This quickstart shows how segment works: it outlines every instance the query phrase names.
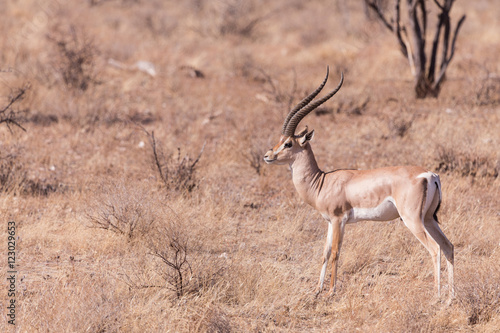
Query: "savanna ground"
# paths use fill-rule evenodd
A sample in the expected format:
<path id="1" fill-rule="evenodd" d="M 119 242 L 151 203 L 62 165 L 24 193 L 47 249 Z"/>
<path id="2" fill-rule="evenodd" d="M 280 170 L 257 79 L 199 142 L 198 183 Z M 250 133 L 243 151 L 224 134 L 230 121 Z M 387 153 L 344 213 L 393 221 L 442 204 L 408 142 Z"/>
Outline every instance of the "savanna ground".
<path id="1" fill-rule="evenodd" d="M 461 331 L 492 332 L 500 328 L 500 195 L 499 191 L 500 101 L 500 5 L 495 1 L 457 1 L 452 11 L 453 25 L 464 12 L 468 16 L 457 41 L 457 49 L 439 98 L 415 99 L 408 64 L 398 50 L 394 37 L 363 7 L 362 1 L 159 1 L 133 1 L 9 0 L 1 2 L 0 110 L 25 86 L 27 93 L 10 107 L 26 132 L 13 125 L 0 127 L 0 194 L 2 254 L 7 252 L 7 221 L 15 221 L 17 246 L 16 327 L 7 324 L 7 265 L 2 264 L 0 331 L 26 332 L 260 332 L 271 331 L 454 332 Z M 262 155 L 278 138 L 287 109 L 320 83 L 328 64 L 332 73 L 326 90 L 335 87 L 341 71 L 345 73 L 345 84 L 333 99 L 301 123 L 315 129 L 313 148 L 322 170 L 416 164 L 440 173 L 444 199 L 439 217 L 442 229 L 455 246 L 456 299 L 449 307 L 444 302 L 449 289 L 443 260 L 443 299 L 436 299 L 430 255 L 398 219 L 388 223 L 364 222 L 347 226 L 339 267 L 339 285 L 335 295 L 314 297 L 327 223 L 297 197 L 287 166 L 263 166 Z M 139 61 L 151 62 L 155 71 L 146 72 Z"/>

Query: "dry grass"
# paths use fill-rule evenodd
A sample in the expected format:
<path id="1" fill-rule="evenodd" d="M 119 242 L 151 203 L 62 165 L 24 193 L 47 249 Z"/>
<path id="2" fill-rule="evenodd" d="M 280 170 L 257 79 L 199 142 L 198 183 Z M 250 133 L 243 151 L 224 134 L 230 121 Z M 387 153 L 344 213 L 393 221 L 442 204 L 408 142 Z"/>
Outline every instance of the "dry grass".
<path id="1" fill-rule="evenodd" d="M 45 7 L 32 0 L 2 2 L 0 77 L 0 111 L 18 89 L 29 82 L 31 87 L 15 108 L 24 112 L 21 124 L 28 132 L 0 125 L 0 213 L 5 223 L 16 220 L 18 237 L 17 332 L 276 332 L 368 331 L 373 332 L 495 332 L 500 325 L 500 254 L 499 127 L 499 8 L 494 1 L 456 3 L 453 15 L 468 14 L 439 99 L 415 100 L 408 66 L 383 28 L 365 17 L 361 1 L 266 2 L 262 1 L 47 1 Z M 418 164 L 440 173 L 444 198 L 440 218 L 444 232 L 455 245 L 457 299 L 449 307 L 435 297 L 430 256 L 399 220 L 388 223 L 366 222 L 348 226 L 340 260 L 338 292 L 333 296 L 313 298 L 327 223 L 297 197 L 286 168 L 262 165 L 260 157 L 277 139 L 286 108 L 316 86 L 324 74 L 326 65 L 330 65 L 333 86 L 342 70 L 347 80 L 339 95 L 304 122 L 317 132 L 312 145 L 322 169 L 379 167 L 400 164 Z M 153 132 L 161 153 L 156 164 L 148 134 Z M 141 71 L 137 61 L 153 63 L 156 76 Z M 10 330 L 2 310 L 0 332 Z M 0 302 L 5 310 L 7 292 L 2 287 Z M 6 240 L 6 228 L 1 228 L 0 238 Z M 170 173 L 166 182 L 159 170 Z"/>

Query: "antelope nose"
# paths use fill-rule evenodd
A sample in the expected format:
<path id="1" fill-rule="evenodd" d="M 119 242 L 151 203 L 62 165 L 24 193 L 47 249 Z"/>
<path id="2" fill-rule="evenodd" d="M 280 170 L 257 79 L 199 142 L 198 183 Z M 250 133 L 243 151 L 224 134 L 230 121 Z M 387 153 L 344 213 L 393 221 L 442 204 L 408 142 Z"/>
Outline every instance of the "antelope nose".
<path id="1" fill-rule="evenodd" d="M 274 160 L 273 156 L 273 152 L 271 148 L 264 156 L 264 158 L 263 158 L 266 163 L 269 163 L 273 161 Z"/>

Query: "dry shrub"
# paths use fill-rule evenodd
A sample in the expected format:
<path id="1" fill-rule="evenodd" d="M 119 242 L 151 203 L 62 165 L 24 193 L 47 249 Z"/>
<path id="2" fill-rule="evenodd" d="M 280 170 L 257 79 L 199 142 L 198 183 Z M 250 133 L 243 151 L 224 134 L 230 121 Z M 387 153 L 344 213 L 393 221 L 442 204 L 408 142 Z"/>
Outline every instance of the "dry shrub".
<path id="1" fill-rule="evenodd" d="M 47 127 L 59 122 L 59 117 L 56 115 L 52 114 L 48 114 L 34 113 L 36 114 L 32 114 L 29 118 L 29 122 L 36 125 L 41 126 Z"/>
<path id="2" fill-rule="evenodd" d="M 40 103 L 49 105 L 50 113 L 39 111 L 33 121 L 40 121 L 48 123 L 67 121 L 92 132 L 97 126 L 103 124 L 108 126 L 124 122 L 126 118 L 123 114 L 129 106 L 122 108 L 123 97 L 113 84 L 105 81 L 102 74 L 105 64 L 100 57 L 100 53 L 91 36 L 82 28 L 71 26 L 67 28 L 54 28 L 48 36 L 47 48 L 53 49 L 50 59 L 40 65 L 44 68 L 49 68 L 53 71 L 40 70 L 38 76 L 39 84 L 44 87 L 40 89 L 46 97 Z"/>
<path id="3" fill-rule="evenodd" d="M 256 139 L 252 138 L 248 144 L 246 150 L 245 158 L 251 168 L 255 170 L 258 175 L 263 175 L 263 169 L 262 169 L 264 162 L 263 157 L 266 152 L 267 148 L 264 144 L 263 140 Z"/>
<path id="4" fill-rule="evenodd" d="M 12 155 L 8 155 L 0 159 L 0 192 L 10 192 L 18 188 L 25 178 L 26 177 L 25 172 L 21 166 L 15 162 L 15 157 Z"/>
<path id="5" fill-rule="evenodd" d="M 482 79 L 479 87 L 476 91 L 476 104 L 482 106 L 488 105 L 493 106 L 500 104 L 500 78 L 496 77 L 492 75 L 488 75 L 487 79 Z"/>
<path id="6" fill-rule="evenodd" d="M 178 299 L 184 296 L 186 289 L 193 277 L 193 271 L 190 262 L 191 258 L 187 256 L 192 249 L 187 234 L 180 224 L 175 221 L 176 219 L 171 220 L 156 228 L 149 245 L 153 256 L 157 259 L 156 271 L 163 279 L 169 289 L 174 291 Z"/>
<path id="7" fill-rule="evenodd" d="M 177 147 L 177 156 L 170 154 L 166 157 L 164 157 L 164 162 L 158 165 L 158 170 L 162 169 L 162 179 L 165 185 L 169 189 L 173 189 L 177 191 L 185 191 L 190 192 L 198 186 L 198 181 L 195 176 L 196 166 L 204 150 L 204 145 L 195 159 L 193 159 L 187 154 L 181 157 L 181 148 Z"/>
<path id="8" fill-rule="evenodd" d="M 176 300 L 191 295 L 202 295 L 224 286 L 226 280 L 225 276 L 227 267 L 225 257 L 215 256 L 203 250 L 199 242 L 189 232 L 193 222 L 182 218 L 159 198 L 159 194 L 150 194 L 147 189 L 139 186 L 127 185 L 123 182 L 118 184 L 105 185 L 102 193 L 86 213 L 92 227 L 108 230 L 126 237 L 127 241 L 134 240 L 134 250 L 137 250 L 141 265 L 137 265 L 132 262 L 125 265 L 122 274 L 122 280 L 132 289 L 156 288 L 169 290 L 174 293 Z"/>
<path id="9" fill-rule="evenodd" d="M 155 207 L 156 202 L 152 201 L 152 196 L 149 190 L 138 185 L 123 180 L 119 182 L 102 184 L 93 201 L 89 206 L 85 214 L 87 219 L 92 227 L 108 230 L 124 236 L 130 240 L 137 235 L 142 236 L 146 235 L 150 230 L 154 223 L 161 218 L 158 211 Z"/>
<path id="10" fill-rule="evenodd" d="M 437 163 L 436 171 L 441 172 L 456 173 L 462 176 L 483 177 L 488 177 L 497 178 L 499 173 L 500 167 L 499 159 L 495 161 L 491 156 L 484 156 L 472 151 L 460 150 L 456 148 L 441 146 L 437 147 L 436 161 Z"/>
<path id="11" fill-rule="evenodd" d="M 0 158 L 0 192 L 12 193 L 33 196 L 46 196 L 57 191 L 63 192 L 67 188 L 55 179 L 49 179 L 41 177 L 30 178 L 28 174 L 29 167 L 26 165 L 29 165 L 28 161 L 24 160 L 20 152 L 19 151 Z"/>
<path id="12" fill-rule="evenodd" d="M 389 129 L 392 137 L 398 137 L 402 138 L 405 137 L 414 122 L 415 116 L 414 114 L 403 113 L 397 117 L 390 117 L 388 124 Z"/>
<path id="13" fill-rule="evenodd" d="M 256 1 L 227 0 L 229 1 L 211 2 L 204 2 L 197 5 L 198 10 L 208 13 L 209 19 L 201 20 L 197 22 L 199 32 L 205 35 L 210 35 L 216 37 L 222 37 L 228 35 L 235 35 L 248 38 L 253 37 L 257 29 L 258 25 L 270 17 L 274 13 L 268 13 L 264 14 L 258 11 L 263 6 Z"/>
<path id="14" fill-rule="evenodd" d="M 228 273 L 229 267 L 225 257 L 207 253 L 195 239 L 188 234 L 189 226 L 169 208 L 161 223 L 151 230 L 147 237 L 148 254 L 153 257 L 152 263 L 154 271 L 159 280 L 148 287 L 166 288 L 174 293 L 177 299 L 194 296 L 199 297 L 206 295 L 215 295 L 219 297 L 224 294 L 228 284 Z M 145 287 L 137 281 L 133 283 L 136 287 Z"/>
<path id="15" fill-rule="evenodd" d="M 258 22 L 263 19 L 258 17 L 252 18 L 249 14 L 252 8 L 248 6 L 248 2 L 238 0 L 225 2 L 219 9 L 220 20 L 218 27 L 218 31 L 220 35 L 233 34 L 244 36 L 250 36 Z"/>
<path id="16" fill-rule="evenodd" d="M 339 98 L 338 104 L 338 108 L 336 109 L 336 113 L 342 113 L 346 114 L 350 116 L 360 116 L 364 114 L 367 110 L 370 102 L 370 96 L 363 99 L 354 98 L 347 98 Z"/>
<path id="17" fill-rule="evenodd" d="M 249 69 L 254 71 L 252 78 L 256 81 L 262 83 L 263 89 L 266 94 L 272 97 L 271 101 L 281 106 L 284 106 L 286 110 L 291 109 L 293 102 L 297 99 L 295 95 L 298 93 L 297 84 L 297 76 L 295 70 L 293 73 L 293 78 L 288 77 L 284 79 L 279 78 L 260 67 L 250 65 Z M 303 93 L 304 97 L 310 94 L 310 92 L 304 92 Z M 291 84 L 287 83 L 291 81 L 293 82 Z M 264 97 L 260 98 L 265 101 Z M 286 91 L 290 89 L 290 92 Z"/>
<path id="18" fill-rule="evenodd" d="M 97 51 L 93 43 L 85 33 L 77 31 L 72 25 L 68 32 L 57 32 L 47 38 L 57 46 L 58 51 L 54 65 L 57 72 L 67 87 L 74 91 L 84 92 L 92 85 L 98 83 L 96 75 L 95 62 Z"/>
<path id="19" fill-rule="evenodd" d="M 33 180 L 29 179 L 22 183 L 22 193 L 27 195 L 40 196 L 46 196 L 52 193 L 59 191 L 64 192 L 66 188 L 61 184 L 47 182 L 46 180 L 42 179 Z"/>
<path id="20" fill-rule="evenodd" d="M 157 142 L 153 131 L 150 133 L 142 127 L 141 127 L 148 137 L 151 147 L 153 168 L 158 172 L 160 179 L 168 190 L 185 192 L 184 191 L 190 192 L 198 186 L 198 181 L 195 175 L 197 163 L 198 163 L 203 153 L 205 147 L 205 143 L 199 153 L 196 159 L 193 159 L 187 154 L 181 157 L 181 148 L 177 147 L 177 157 L 172 153 L 166 156 L 160 146 Z"/>

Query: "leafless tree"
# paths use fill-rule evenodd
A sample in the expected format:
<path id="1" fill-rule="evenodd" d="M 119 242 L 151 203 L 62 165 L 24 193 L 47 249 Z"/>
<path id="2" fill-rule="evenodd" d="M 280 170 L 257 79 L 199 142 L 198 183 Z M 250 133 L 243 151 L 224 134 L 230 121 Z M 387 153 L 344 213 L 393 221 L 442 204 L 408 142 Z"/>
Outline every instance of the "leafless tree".
<path id="1" fill-rule="evenodd" d="M 382 5 L 380 0 L 365 0 L 366 4 L 374 11 L 382 22 L 397 38 L 402 54 L 408 59 L 415 81 L 415 91 L 418 98 L 430 96 L 436 97 L 439 93 L 441 85 L 445 77 L 445 73 L 454 55 L 457 36 L 466 16 L 464 15 L 460 18 L 452 35 L 450 13 L 454 0 L 433 0 L 438 10 L 438 18 L 429 58 L 426 54 L 426 38 L 429 12 L 426 7 L 427 1 L 423 0 L 406 0 L 406 25 L 401 16 L 401 0 L 393 0 L 393 17 L 389 18 Z M 438 67 L 438 50 L 441 54 L 440 63 Z"/>

